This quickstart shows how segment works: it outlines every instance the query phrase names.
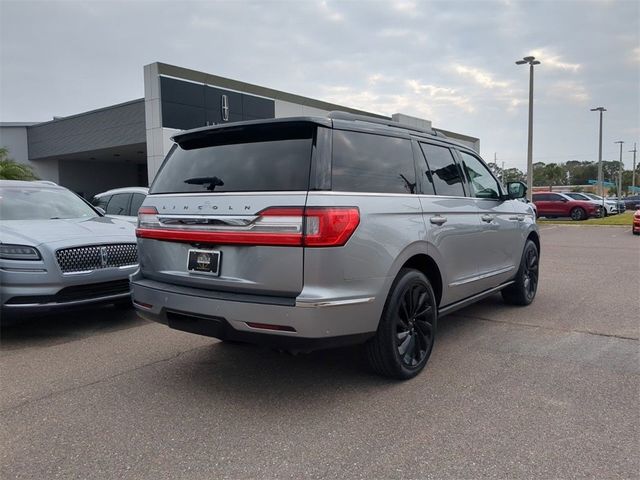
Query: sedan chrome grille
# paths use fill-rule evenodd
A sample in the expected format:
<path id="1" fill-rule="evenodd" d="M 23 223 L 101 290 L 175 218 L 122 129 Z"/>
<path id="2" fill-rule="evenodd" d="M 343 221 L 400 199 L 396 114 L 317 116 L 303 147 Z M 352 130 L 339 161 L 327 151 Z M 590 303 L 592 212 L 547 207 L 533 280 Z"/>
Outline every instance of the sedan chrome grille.
<path id="1" fill-rule="evenodd" d="M 125 244 L 119 244 L 97 245 L 61 249 L 56 252 L 57 261 L 63 273 L 75 273 L 107 268 L 130 266 L 137 264 L 137 246 L 134 242 Z"/>

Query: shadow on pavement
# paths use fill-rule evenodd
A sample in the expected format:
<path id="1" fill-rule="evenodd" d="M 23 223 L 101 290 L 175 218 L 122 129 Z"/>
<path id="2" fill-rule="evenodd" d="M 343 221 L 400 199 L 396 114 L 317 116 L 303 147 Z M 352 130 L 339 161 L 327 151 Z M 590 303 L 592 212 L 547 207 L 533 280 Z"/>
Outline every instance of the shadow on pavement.
<path id="1" fill-rule="evenodd" d="M 0 331 L 0 349 L 9 350 L 38 346 L 49 346 L 64 343 L 97 334 L 134 327 L 145 322 L 145 321 L 137 317 L 132 307 L 107 305 L 90 308 L 19 318 L 10 325 L 2 325 Z"/>
<path id="2" fill-rule="evenodd" d="M 367 364 L 363 345 L 310 352 L 294 355 L 248 344 L 222 342 L 187 353 L 177 361 L 162 365 L 153 373 L 161 378 L 155 379 L 179 397 L 184 391 L 197 396 L 202 395 L 201 400 L 209 402 L 216 398 L 220 401 L 228 401 L 254 409 L 256 408 L 256 398 L 273 408 L 285 396 L 288 402 L 318 402 L 318 397 L 334 403 L 336 393 L 345 393 L 364 389 L 373 393 L 381 389 L 394 389 L 408 383 L 381 377 L 371 371 Z M 441 368 L 442 354 L 439 350 L 454 342 L 458 335 L 469 333 L 478 326 L 476 320 L 467 316 L 458 317 L 454 314 L 443 318 L 439 326 L 438 335 L 434 352 L 425 370 L 409 383 L 423 384 Z M 484 301 L 494 304 L 502 303 L 498 297 Z"/>

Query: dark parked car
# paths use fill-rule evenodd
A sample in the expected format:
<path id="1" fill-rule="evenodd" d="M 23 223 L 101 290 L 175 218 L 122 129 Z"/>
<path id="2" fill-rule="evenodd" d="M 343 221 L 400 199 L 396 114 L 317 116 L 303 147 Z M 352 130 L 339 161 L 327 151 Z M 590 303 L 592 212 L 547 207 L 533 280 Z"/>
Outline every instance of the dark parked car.
<path id="1" fill-rule="evenodd" d="M 547 192 L 533 194 L 533 203 L 536 205 L 539 216 L 552 218 L 559 217 L 569 217 L 573 220 L 585 220 L 591 217 L 599 217 L 602 213 L 599 205 L 586 201 L 575 200 L 561 193 Z"/>
<path id="2" fill-rule="evenodd" d="M 630 196 L 627 196 L 622 199 L 626 207 L 626 209 L 635 210 L 640 208 L 640 195 L 634 195 Z"/>

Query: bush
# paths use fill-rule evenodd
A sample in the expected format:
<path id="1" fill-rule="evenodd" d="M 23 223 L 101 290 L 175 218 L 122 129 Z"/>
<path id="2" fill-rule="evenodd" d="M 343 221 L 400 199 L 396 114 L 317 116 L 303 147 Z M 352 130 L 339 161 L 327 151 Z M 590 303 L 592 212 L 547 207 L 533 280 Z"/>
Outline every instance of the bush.
<path id="1" fill-rule="evenodd" d="M 9 180 L 38 180 L 38 178 L 33 171 L 33 169 L 28 165 L 19 163 L 14 160 L 9 158 L 9 153 L 7 148 L 3 147 L 0 150 L 0 179 Z"/>

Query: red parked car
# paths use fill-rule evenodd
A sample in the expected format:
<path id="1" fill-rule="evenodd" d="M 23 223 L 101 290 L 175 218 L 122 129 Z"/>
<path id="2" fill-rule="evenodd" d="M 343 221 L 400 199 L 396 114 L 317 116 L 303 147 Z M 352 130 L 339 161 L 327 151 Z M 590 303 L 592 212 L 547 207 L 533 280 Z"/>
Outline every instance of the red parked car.
<path id="1" fill-rule="evenodd" d="M 588 201 L 575 200 L 568 196 L 560 193 L 548 192 L 542 192 L 540 193 L 533 193 L 533 203 L 537 206 L 538 216 L 551 218 L 560 217 L 569 217 L 573 220 L 585 220 L 591 217 L 597 217 L 601 216 L 601 206 Z"/>
<path id="2" fill-rule="evenodd" d="M 640 209 L 637 209 L 634 214 L 632 230 L 633 234 L 640 235 Z"/>

